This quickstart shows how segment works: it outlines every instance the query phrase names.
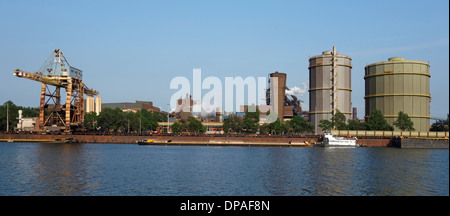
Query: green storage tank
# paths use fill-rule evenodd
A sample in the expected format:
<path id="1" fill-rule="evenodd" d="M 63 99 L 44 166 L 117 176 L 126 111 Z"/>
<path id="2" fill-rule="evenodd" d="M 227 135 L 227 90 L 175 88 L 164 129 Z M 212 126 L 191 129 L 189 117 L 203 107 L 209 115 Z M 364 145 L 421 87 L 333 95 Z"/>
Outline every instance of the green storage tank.
<path id="1" fill-rule="evenodd" d="M 430 91 L 430 75 L 429 70 L 430 66 L 428 62 L 407 60 L 401 57 L 392 57 L 386 61 L 370 64 L 365 67 L 365 118 L 367 119 L 372 111 L 376 109 L 380 110 L 389 124 L 393 126 L 393 122 L 397 119 L 398 113 L 400 110 L 409 115 L 414 124 L 415 131 L 429 131 L 430 121 L 430 102 L 431 98 Z M 397 131 L 399 129 L 394 127 Z"/>

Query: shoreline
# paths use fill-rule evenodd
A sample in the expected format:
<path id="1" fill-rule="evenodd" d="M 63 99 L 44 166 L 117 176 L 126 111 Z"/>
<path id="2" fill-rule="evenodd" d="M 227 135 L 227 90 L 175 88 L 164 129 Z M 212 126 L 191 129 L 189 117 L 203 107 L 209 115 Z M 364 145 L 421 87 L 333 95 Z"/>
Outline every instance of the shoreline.
<path id="1" fill-rule="evenodd" d="M 45 140 L 50 141 L 72 138 L 81 143 L 90 143 L 133 144 L 137 144 L 137 142 L 146 139 L 152 139 L 159 142 L 158 145 L 200 145 L 216 145 L 225 146 L 229 145 L 238 146 L 238 145 L 245 146 L 285 146 L 289 147 L 293 146 L 303 147 L 305 142 L 314 143 L 319 143 L 319 138 L 297 137 L 272 137 L 228 136 L 218 136 L 216 137 L 212 135 L 204 136 L 154 136 L 132 135 L 61 135 L 39 134 L 0 134 L 0 142 L 14 141 L 29 142 L 41 142 Z M 358 139 L 358 143 L 363 147 L 389 147 L 393 146 L 392 138 L 373 138 L 371 139 Z M 172 144 L 166 143 L 164 142 L 169 140 L 172 140 Z"/>

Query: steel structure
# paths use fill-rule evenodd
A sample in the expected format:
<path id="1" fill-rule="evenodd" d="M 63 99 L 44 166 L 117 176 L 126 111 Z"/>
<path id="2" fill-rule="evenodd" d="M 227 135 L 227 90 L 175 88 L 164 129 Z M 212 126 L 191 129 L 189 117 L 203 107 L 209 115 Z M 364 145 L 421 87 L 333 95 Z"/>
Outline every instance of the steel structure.
<path id="1" fill-rule="evenodd" d="M 32 73 L 18 69 L 14 70 L 14 76 L 37 81 L 42 83 L 40 101 L 39 131 L 63 131 L 67 132 L 83 130 L 84 116 L 84 95 L 92 96 L 99 95 L 98 91 L 88 88 L 82 80 L 82 70 L 76 68 L 69 65 L 61 50 L 55 49 L 37 72 Z M 61 88 L 65 89 L 65 102 L 61 101 Z"/>

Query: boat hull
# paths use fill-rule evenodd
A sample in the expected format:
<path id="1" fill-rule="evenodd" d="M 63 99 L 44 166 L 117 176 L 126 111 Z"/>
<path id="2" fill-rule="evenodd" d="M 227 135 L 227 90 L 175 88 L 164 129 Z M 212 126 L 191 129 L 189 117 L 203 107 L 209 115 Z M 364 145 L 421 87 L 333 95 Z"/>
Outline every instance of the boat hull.
<path id="1" fill-rule="evenodd" d="M 321 145 L 324 147 L 359 147 L 360 145 L 355 142 L 357 141 L 346 143 L 341 143 L 331 142 L 327 139 L 324 139 L 324 140 Z"/>
<path id="2" fill-rule="evenodd" d="M 155 143 L 153 142 L 140 141 L 136 142 L 139 144 L 137 145 L 155 145 Z"/>
<path id="3" fill-rule="evenodd" d="M 361 145 L 357 144 L 357 143 L 355 139 L 349 139 L 341 137 L 335 137 L 334 135 L 327 133 L 329 134 L 325 134 L 325 136 L 320 146 L 327 147 L 358 147 Z"/>

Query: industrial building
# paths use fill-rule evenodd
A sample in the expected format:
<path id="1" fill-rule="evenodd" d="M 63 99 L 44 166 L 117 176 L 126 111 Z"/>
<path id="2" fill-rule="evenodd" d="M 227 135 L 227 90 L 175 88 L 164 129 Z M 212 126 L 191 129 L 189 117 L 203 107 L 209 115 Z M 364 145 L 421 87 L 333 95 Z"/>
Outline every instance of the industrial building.
<path id="1" fill-rule="evenodd" d="M 192 108 L 194 104 L 194 101 L 192 100 L 192 96 L 188 94 L 185 95 L 187 96 L 183 99 L 178 99 L 177 101 L 177 105 L 176 109 L 171 113 L 178 119 L 182 119 L 186 120 L 188 117 L 192 116 Z"/>
<path id="2" fill-rule="evenodd" d="M 23 117 L 22 113 L 24 112 L 22 110 L 18 110 L 18 123 L 16 127 L 15 126 L 15 131 L 35 131 L 39 130 L 39 118 L 37 117 Z"/>
<path id="3" fill-rule="evenodd" d="M 100 98 L 101 108 L 109 108 L 113 109 L 118 108 L 125 112 L 136 112 L 142 109 L 145 109 L 149 111 L 161 112 L 160 108 L 156 107 L 153 106 L 153 102 L 149 101 L 138 101 L 137 99 L 135 103 L 128 102 L 118 103 L 101 103 L 101 99 Z"/>
<path id="4" fill-rule="evenodd" d="M 322 52 L 322 55 L 319 55 L 309 58 L 309 102 L 309 121 L 314 125 L 316 133 L 322 133 L 321 128 L 318 126 L 321 120 L 331 120 L 332 117 L 338 110 L 343 113 L 347 120 L 351 118 L 352 111 L 351 94 L 351 79 L 352 59 L 348 56 L 339 54 L 334 46 L 332 50 Z"/>
<path id="5" fill-rule="evenodd" d="M 288 95 L 292 98 L 289 98 L 285 91 L 290 89 L 286 85 L 287 76 L 286 73 L 281 73 L 277 71 L 274 73 L 269 74 L 269 87 L 266 91 L 266 104 L 271 106 L 271 111 L 275 112 L 282 123 L 283 122 L 289 120 L 293 118 L 293 116 L 298 116 L 303 114 L 300 102 L 295 95 Z M 261 114 L 265 115 L 265 112 L 261 113 Z M 243 112 L 242 108 L 240 112 Z"/>
<path id="6" fill-rule="evenodd" d="M 85 112 L 87 113 L 96 111 L 95 110 L 95 108 L 94 97 L 88 97 L 90 96 L 86 97 L 85 102 Z"/>
<path id="7" fill-rule="evenodd" d="M 430 74 L 429 70 L 430 66 L 428 62 L 407 60 L 401 57 L 392 57 L 386 61 L 370 64 L 365 67 L 365 119 L 369 117 L 372 111 L 376 109 L 381 111 L 388 123 L 393 126 L 393 122 L 397 119 L 397 116 L 400 110 L 409 115 L 414 124 L 415 131 L 428 131 L 430 123 L 430 102 L 431 98 L 430 91 Z"/>
<path id="8" fill-rule="evenodd" d="M 96 112 L 96 113 L 98 116 L 101 111 L 102 104 L 101 103 L 101 97 L 91 97 L 87 96 L 85 100 L 85 112 L 87 113 L 92 112 Z"/>
<path id="9" fill-rule="evenodd" d="M 101 97 L 96 97 L 95 100 L 95 107 L 94 111 L 95 111 L 97 115 L 99 115 L 102 109 L 102 102 Z"/>

